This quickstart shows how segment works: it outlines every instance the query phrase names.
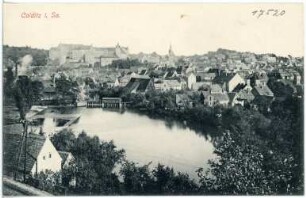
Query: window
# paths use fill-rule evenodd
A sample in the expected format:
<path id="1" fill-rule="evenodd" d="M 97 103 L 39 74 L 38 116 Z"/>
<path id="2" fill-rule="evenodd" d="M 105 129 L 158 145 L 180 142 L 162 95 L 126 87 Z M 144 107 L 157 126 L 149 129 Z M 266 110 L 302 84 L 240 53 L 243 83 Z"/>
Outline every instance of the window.
<path id="1" fill-rule="evenodd" d="M 51 154 L 49 152 L 49 158 L 51 158 Z"/>
<path id="2" fill-rule="evenodd" d="M 43 156 L 43 160 L 45 160 L 45 156 Z"/>

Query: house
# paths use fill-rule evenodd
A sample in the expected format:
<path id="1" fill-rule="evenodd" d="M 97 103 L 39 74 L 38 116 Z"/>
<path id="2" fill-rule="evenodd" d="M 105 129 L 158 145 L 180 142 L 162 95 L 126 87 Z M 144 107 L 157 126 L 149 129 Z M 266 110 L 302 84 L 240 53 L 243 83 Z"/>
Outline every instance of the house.
<path id="1" fill-rule="evenodd" d="M 196 82 L 196 74 L 195 76 L 194 72 L 191 72 L 187 73 L 187 85 L 188 89 L 191 89 L 189 90 L 193 89 L 193 86 Z"/>
<path id="2" fill-rule="evenodd" d="M 207 95 L 206 94 L 206 98 L 204 95 L 204 105 L 207 105 L 211 107 L 218 105 L 225 107 L 227 107 L 230 101 L 227 93 L 217 93 L 211 94 L 211 93 Z"/>
<path id="3" fill-rule="evenodd" d="M 212 84 L 212 82 L 206 81 L 200 81 L 202 82 L 198 82 L 194 83 L 193 88 L 193 90 L 197 91 L 203 89 L 208 86 L 211 86 Z"/>
<path id="4" fill-rule="evenodd" d="M 236 92 L 229 93 L 230 103 L 231 106 L 239 105 L 244 106 L 247 104 L 249 104 L 253 101 L 255 97 L 252 92 L 246 84 L 245 87 Z"/>
<path id="5" fill-rule="evenodd" d="M 65 169 L 66 169 L 74 165 L 75 161 L 75 159 L 71 153 L 70 152 L 60 151 L 59 152 L 59 153 L 62 159 L 61 166 L 62 170 Z M 63 178 L 62 182 L 67 184 L 68 183 L 70 187 L 75 187 L 76 185 L 76 176 L 74 176 L 76 175 L 72 176 L 68 181 L 67 178 Z"/>
<path id="6" fill-rule="evenodd" d="M 137 76 L 139 77 L 132 77 L 129 82 L 124 88 L 125 91 L 129 93 L 146 93 L 147 91 L 154 90 L 154 84 L 153 79 L 147 77 L 143 77 Z"/>
<path id="7" fill-rule="evenodd" d="M 176 94 L 176 103 L 177 107 L 182 108 L 188 107 L 192 107 L 193 105 L 193 103 L 189 96 L 186 94 Z"/>
<path id="8" fill-rule="evenodd" d="M 124 87 L 127 85 L 131 78 L 131 77 L 135 77 L 136 75 L 136 73 L 132 72 L 128 72 L 126 75 L 118 77 L 117 78 L 115 82 L 115 86 Z"/>
<path id="9" fill-rule="evenodd" d="M 166 80 L 156 80 L 154 83 L 155 90 L 163 91 L 176 90 L 182 90 L 183 88 L 183 83 L 178 80 L 174 79 L 172 80 L 168 80 L 164 79 Z"/>
<path id="10" fill-rule="evenodd" d="M 140 75 L 147 75 L 148 74 L 148 70 L 146 69 L 142 69 L 137 73 Z"/>
<path id="11" fill-rule="evenodd" d="M 179 76 L 177 72 L 174 68 L 169 68 L 167 72 L 165 73 L 164 77 L 165 79 L 169 79 L 174 78 Z"/>
<path id="12" fill-rule="evenodd" d="M 244 106 L 244 101 L 239 98 L 238 93 L 233 92 L 228 94 L 230 102 L 229 103 L 231 107 L 232 105 L 232 107 L 236 105 L 239 105 Z"/>
<path id="13" fill-rule="evenodd" d="M 252 91 L 255 97 L 257 96 L 268 97 L 274 97 L 274 94 L 273 93 L 268 86 L 258 85 L 260 86 L 254 86 Z"/>
<path id="14" fill-rule="evenodd" d="M 212 80 L 216 77 L 216 73 L 209 73 L 202 71 L 201 72 L 197 72 L 196 76 L 197 78 L 197 82 L 204 81 L 214 81 Z"/>
<path id="15" fill-rule="evenodd" d="M 261 86 L 259 85 L 266 86 L 269 80 L 268 76 L 264 73 L 259 73 L 255 72 L 257 73 L 252 74 L 249 79 L 250 79 L 250 83 L 252 87 L 257 86 Z"/>
<path id="16" fill-rule="evenodd" d="M 224 72 L 222 73 L 214 79 L 214 83 L 221 85 L 227 92 L 232 92 L 235 88 L 237 86 L 240 84 L 245 84 L 245 80 L 237 73 L 232 74 L 230 73 Z"/>
<path id="17" fill-rule="evenodd" d="M 42 135 L 35 134 L 29 133 L 25 147 L 23 135 L 20 132 L 16 131 L 13 133 L 4 133 L 3 136 L 4 140 L 3 145 L 3 161 L 4 171 L 9 174 L 13 174 L 16 170 L 21 175 L 24 171 L 28 175 L 32 175 L 49 170 L 53 172 L 57 172 L 61 171 L 62 165 L 62 159 L 59 153 L 55 148 L 49 138 Z M 8 130 L 9 126 L 3 130 Z"/>
<path id="18" fill-rule="evenodd" d="M 73 163 L 75 159 L 74 159 L 73 155 L 69 152 L 62 151 L 58 151 L 59 155 L 60 155 L 62 160 L 61 163 L 61 167 L 62 169 L 67 168 L 69 167 L 71 163 Z"/>
<path id="19" fill-rule="evenodd" d="M 206 105 L 212 107 L 217 105 L 221 105 L 222 106 L 227 107 L 230 101 L 229 98 L 228 94 L 225 92 L 221 86 L 217 84 L 213 84 L 210 88 L 209 90 L 202 91 L 202 95 L 204 99 L 204 105 Z"/>

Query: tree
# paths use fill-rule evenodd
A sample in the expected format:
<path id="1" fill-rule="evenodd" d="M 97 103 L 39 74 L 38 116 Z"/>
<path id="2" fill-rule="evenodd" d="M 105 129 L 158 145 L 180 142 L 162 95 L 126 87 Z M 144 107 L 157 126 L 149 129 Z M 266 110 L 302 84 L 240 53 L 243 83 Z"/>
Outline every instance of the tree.
<path id="1" fill-rule="evenodd" d="M 199 173 L 202 193 L 215 194 L 224 194 L 228 195 L 237 194 L 250 194 L 254 195 L 265 194 L 299 194 L 303 193 L 303 164 L 302 159 L 303 153 L 301 137 L 303 133 L 300 110 L 302 105 L 293 98 L 280 102 L 274 102 L 272 105 L 272 112 L 267 115 L 268 119 L 258 112 L 249 110 L 244 110 L 240 108 L 236 108 L 225 111 L 223 115 L 223 122 L 221 130 L 226 130 L 223 136 L 216 141 L 215 146 L 215 152 L 218 159 L 209 161 L 210 167 L 207 173 L 203 173 L 203 169 L 199 169 Z"/>
<path id="2" fill-rule="evenodd" d="M 153 192 L 152 186 L 154 181 L 152 177 L 151 173 L 149 169 L 149 164 L 143 166 L 137 167 L 135 163 L 134 162 L 124 161 L 126 162 L 122 164 L 122 166 L 120 170 L 120 174 L 123 178 L 123 182 L 124 194 L 136 194 L 138 195 L 154 193 Z"/>
<path id="3" fill-rule="evenodd" d="M 65 171 L 67 178 L 71 178 L 72 175 L 75 175 L 76 179 L 76 187 L 73 192 L 74 193 L 82 194 L 87 195 L 116 194 L 120 193 L 120 189 L 119 182 L 117 175 L 113 172 L 116 165 L 121 163 L 125 156 L 124 154 L 124 150 L 118 150 L 112 141 L 108 142 L 101 141 L 97 136 L 91 137 L 84 132 L 80 133 L 76 138 L 70 131 L 62 131 L 52 137 L 51 140 L 57 149 L 62 149 L 65 151 L 71 152 L 75 159 L 75 165 L 71 168 Z"/>

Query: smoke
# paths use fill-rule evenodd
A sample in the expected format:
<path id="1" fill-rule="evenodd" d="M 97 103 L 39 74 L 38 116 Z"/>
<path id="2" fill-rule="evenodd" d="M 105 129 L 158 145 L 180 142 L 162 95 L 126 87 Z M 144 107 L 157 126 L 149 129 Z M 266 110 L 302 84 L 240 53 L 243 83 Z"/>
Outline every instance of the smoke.
<path id="1" fill-rule="evenodd" d="M 33 57 L 32 56 L 28 54 L 29 55 L 25 55 L 21 60 L 21 66 L 25 66 L 26 67 L 31 65 L 33 61 Z"/>
<path id="2" fill-rule="evenodd" d="M 19 64 L 20 64 L 18 68 L 18 75 L 27 75 L 28 70 L 28 66 L 30 66 L 31 65 L 33 61 L 33 57 L 29 54 L 27 55 L 26 55 L 23 57 L 19 59 Z"/>

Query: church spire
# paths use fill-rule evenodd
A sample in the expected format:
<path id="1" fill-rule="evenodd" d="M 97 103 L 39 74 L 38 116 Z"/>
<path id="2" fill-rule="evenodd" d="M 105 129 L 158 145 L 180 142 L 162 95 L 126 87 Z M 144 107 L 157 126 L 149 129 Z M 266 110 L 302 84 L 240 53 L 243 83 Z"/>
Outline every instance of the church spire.
<path id="1" fill-rule="evenodd" d="M 169 58 L 171 56 L 175 56 L 175 55 L 172 49 L 172 45 L 170 43 L 169 51 L 168 52 Z"/>

